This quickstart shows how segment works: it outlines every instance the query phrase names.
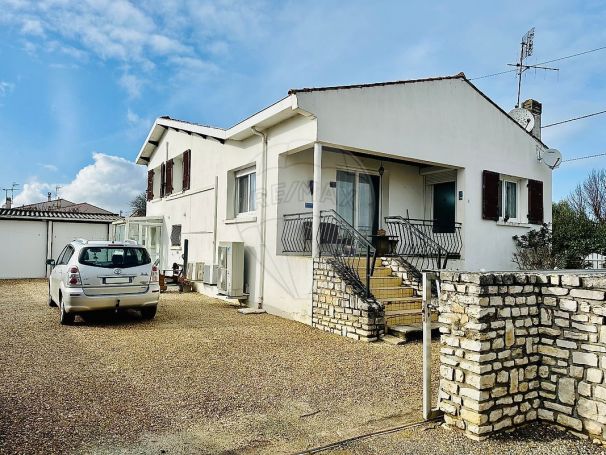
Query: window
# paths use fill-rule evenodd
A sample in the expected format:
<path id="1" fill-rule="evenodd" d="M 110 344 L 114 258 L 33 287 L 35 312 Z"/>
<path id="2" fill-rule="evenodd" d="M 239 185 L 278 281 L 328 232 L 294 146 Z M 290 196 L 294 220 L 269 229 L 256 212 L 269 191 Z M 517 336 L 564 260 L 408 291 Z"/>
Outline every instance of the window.
<path id="1" fill-rule="evenodd" d="M 235 177 L 235 195 L 236 199 L 235 204 L 235 213 L 239 214 L 252 212 L 256 210 L 256 173 L 254 167 L 236 172 Z"/>
<path id="2" fill-rule="evenodd" d="M 96 267 L 107 268 L 121 267 L 123 268 L 136 267 L 148 264 L 152 261 L 145 248 L 123 247 L 87 247 L 83 248 L 79 256 L 79 263 L 84 265 Z"/>
<path id="3" fill-rule="evenodd" d="M 498 214 L 499 212 L 499 218 L 506 222 L 511 221 L 518 221 L 518 181 L 511 178 L 501 178 L 498 183 L 499 205 Z"/>
<path id="4" fill-rule="evenodd" d="M 172 227 L 170 239 L 171 241 L 171 246 L 180 246 L 181 244 L 181 225 L 173 225 Z"/>
<path id="5" fill-rule="evenodd" d="M 114 240 L 117 241 L 121 241 L 125 240 L 125 230 L 126 226 L 125 224 L 115 225 Z"/>
<path id="6" fill-rule="evenodd" d="M 65 264 L 67 264 L 71 258 L 74 252 L 74 248 L 70 245 L 69 245 L 64 248 L 64 249 L 57 260 L 56 265 Z"/>

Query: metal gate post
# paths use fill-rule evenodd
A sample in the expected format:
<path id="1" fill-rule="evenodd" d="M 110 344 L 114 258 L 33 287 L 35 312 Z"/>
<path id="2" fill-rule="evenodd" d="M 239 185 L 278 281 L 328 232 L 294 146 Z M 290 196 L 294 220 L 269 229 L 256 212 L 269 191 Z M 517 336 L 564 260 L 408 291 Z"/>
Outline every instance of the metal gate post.
<path id="1" fill-rule="evenodd" d="M 422 272 L 422 302 L 423 342 L 423 418 L 427 421 L 431 416 L 431 316 L 430 312 L 431 292 L 431 279 L 428 272 Z"/>

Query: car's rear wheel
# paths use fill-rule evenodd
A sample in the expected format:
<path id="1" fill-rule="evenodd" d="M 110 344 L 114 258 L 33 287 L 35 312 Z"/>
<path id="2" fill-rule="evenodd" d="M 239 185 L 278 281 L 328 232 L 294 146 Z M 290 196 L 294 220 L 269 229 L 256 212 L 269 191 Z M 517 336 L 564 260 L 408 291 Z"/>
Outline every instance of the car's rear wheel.
<path id="1" fill-rule="evenodd" d="M 50 289 L 50 285 L 49 283 L 48 294 L 48 305 L 51 307 L 56 307 L 57 305 L 52 298 Z"/>
<path id="2" fill-rule="evenodd" d="M 157 310 L 157 306 L 152 306 L 154 307 L 150 307 L 142 308 L 141 311 L 142 318 L 146 320 L 150 320 L 154 318 L 156 314 Z"/>
<path id="3" fill-rule="evenodd" d="M 61 297 L 61 293 L 59 297 L 60 301 L 60 323 L 63 325 L 72 325 L 75 319 L 75 315 L 72 313 L 68 313 L 66 312 L 62 296 Z"/>

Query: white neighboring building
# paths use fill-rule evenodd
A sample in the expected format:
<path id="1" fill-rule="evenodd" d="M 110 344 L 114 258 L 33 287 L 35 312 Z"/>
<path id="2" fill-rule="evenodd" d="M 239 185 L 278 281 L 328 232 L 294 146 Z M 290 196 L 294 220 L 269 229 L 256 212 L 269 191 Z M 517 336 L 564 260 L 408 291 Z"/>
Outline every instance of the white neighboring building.
<path id="1" fill-rule="evenodd" d="M 583 261 L 585 265 L 585 268 L 590 269 L 606 269 L 606 256 L 598 253 L 592 253 L 585 257 Z"/>
<path id="2" fill-rule="evenodd" d="M 50 258 L 56 259 L 66 244 L 76 238 L 84 238 L 88 240 L 107 240 L 109 236 L 110 224 L 119 217 L 113 214 L 85 213 L 58 211 L 26 210 L 19 208 L 7 209 L 3 207 L 0 211 L 0 279 L 15 278 L 46 278 L 50 271 L 46 264 L 46 260 Z"/>
<path id="3" fill-rule="evenodd" d="M 551 219 L 552 171 L 537 160 L 537 152 L 546 148 L 540 139 L 525 130 L 461 74 L 449 77 L 349 86 L 291 90 L 288 96 L 227 130 L 163 117 L 156 119 L 135 161 L 148 168 L 148 216 L 163 221 L 157 242 L 162 269 L 181 261 L 183 240 L 189 239 L 189 263 L 216 264 L 218 241 L 243 241 L 245 246 L 245 285 L 250 306 L 262 306 L 268 312 L 311 323 L 312 265 L 311 253 L 317 254 L 333 223 L 322 219 L 332 209 L 332 219 L 345 220 L 363 235 L 374 234 L 380 227 L 389 228 L 385 217 L 398 216 L 421 220 L 410 229 L 432 238 L 431 242 L 453 243 L 454 255 L 446 268 L 500 270 L 512 269 L 513 236 Z M 215 294 L 217 289 L 199 284 L 199 291 Z M 540 117 L 540 105 L 535 102 L 535 114 Z"/>

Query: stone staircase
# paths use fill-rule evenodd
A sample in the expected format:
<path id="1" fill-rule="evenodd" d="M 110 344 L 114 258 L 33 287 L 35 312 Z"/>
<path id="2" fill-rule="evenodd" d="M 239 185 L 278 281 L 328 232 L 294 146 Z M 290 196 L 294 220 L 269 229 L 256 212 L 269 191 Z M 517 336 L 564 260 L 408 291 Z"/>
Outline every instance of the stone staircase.
<path id="1" fill-rule="evenodd" d="M 422 298 L 418 295 L 417 291 L 410 286 L 403 284 L 401 276 L 397 276 L 390 267 L 381 265 L 381 261 L 377 260 L 370 282 L 370 289 L 376 300 L 383 304 L 385 309 L 386 337 L 392 336 L 405 341 L 409 336 L 422 333 Z M 361 281 L 365 284 L 366 264 L 366 258 L 357 261 L 357 271 Z M 432 312 L 432 322 L 437 322 L 437 314 Z"/>

